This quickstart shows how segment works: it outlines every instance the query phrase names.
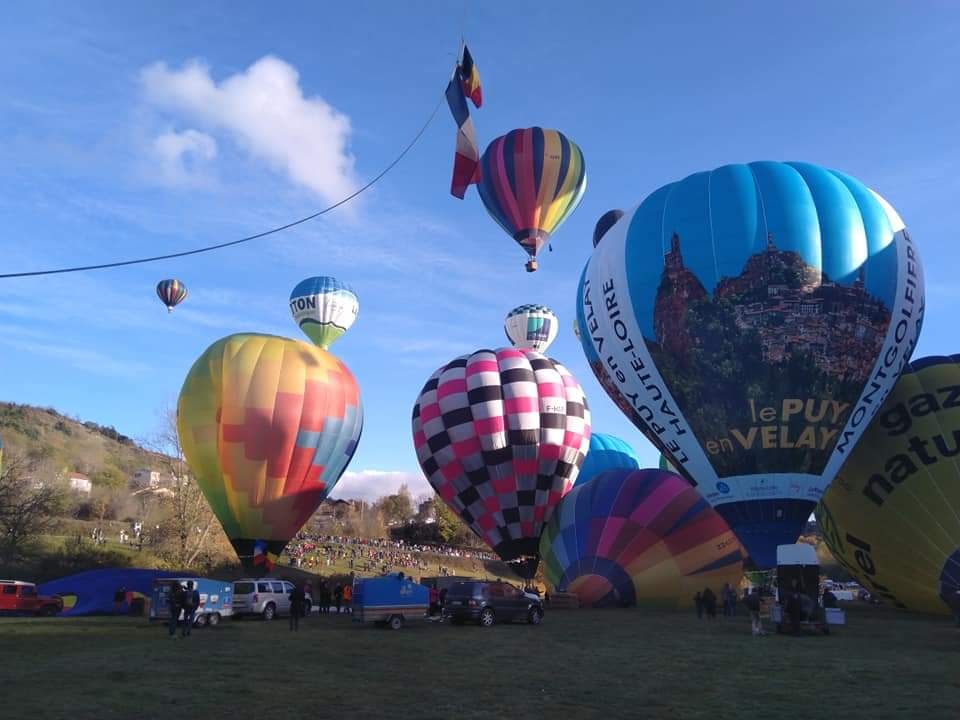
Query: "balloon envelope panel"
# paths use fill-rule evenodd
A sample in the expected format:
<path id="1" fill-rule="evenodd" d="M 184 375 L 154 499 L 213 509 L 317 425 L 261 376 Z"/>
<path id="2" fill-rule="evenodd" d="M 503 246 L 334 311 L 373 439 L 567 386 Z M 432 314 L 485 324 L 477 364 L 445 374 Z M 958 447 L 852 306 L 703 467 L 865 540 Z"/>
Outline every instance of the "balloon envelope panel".
<path id="1" fill-rule="evenodd" d="M 877 597 L 909 609 L 948 614 L 960 588 L 960 470 L 955 459 L 960 451 L 960 356 L 924 358 L 913 363 L 904 374 L 816 509 L 818 525 L 831 552 L 867 590 Z"/>
<path id="2" fill-rule="evenodd" d="M 627 443 L 616 436 L 599 433 L 592 433 L 590 440 L 589 450 L 578 475 L 575 485 L 580 485 L 592 479 L 602 472 L 615 469 L 636 470 L 640 469 L 640 460 L 633 448 Z"/>
<path id="3" fill-rule="evenodd" d="M 253 567 L 271 563 L 331 491 L 354 454 L 362 429 L 363 418 L 358 385 L 347 367 L 330 353 L 303 342 L 268 335 L 238 334 L 216 341 L 195 363 L 185 381 L 178 403 L 178 435 L 192 472 L 244 564 Z"/>
<path id="4" fill-rule="evenodd" d="M 427 381 L 414 406 L 412 421 L 413 438 L 418 460 L 430 484 L 468 526 L 504 559 L 536 558 L 542 528 L 562 496 L 572 487 L 589 445 L 591 416 L 581 387 L 565 367 L 538 353 L 526 349 L 505 348 L 496 350 L 480 350 L 447 363 Z M 532 577 L 537 560 L 521 567 L 521 572 Z"/>
<path id="5" fill-rule="evenodd" d="M 609 470 L 574 488 L 560 503 L 540 541 L 546 579 L 558 590 L 577 593 L 582 604 L 594 606 L 652 604 L 689 606 L 695 593 L 709 587 L 718 595 L 726 582 L 735 588 L 743 574 L 741 546 L 730 529 L 704 498 L 679 475 L 658 470 Z"/>
<path id="6" fill-rule="evenodd" d="M 923 279 L 917 251 L 899 216 L 881 197 L 850 176 L 805 163 L 758 162 L 698 173 L 659 189 L 612 226 L 595 249 L 579 283 L 578 312 L 582 346 L 601 384 L 628 416 L 721 513 L 737 533 L 758 568 L 774 566 L 776 545 L 794 542 L 827 485 L 854 446 L 911 353 L 919 333 L 923 307 Z"/>

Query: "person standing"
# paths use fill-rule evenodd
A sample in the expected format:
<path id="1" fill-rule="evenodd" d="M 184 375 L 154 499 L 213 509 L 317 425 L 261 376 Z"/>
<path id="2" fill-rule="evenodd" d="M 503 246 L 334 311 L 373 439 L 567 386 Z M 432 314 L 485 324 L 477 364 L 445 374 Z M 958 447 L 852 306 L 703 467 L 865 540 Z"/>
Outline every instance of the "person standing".
<path id="1" fill-rule="evenodd" d="M 435 581 L 428 589 L 429 617 L 432 621 L 440 613 L 439 596 L 439 592 Z"/>
<path id="2" fill-rule="evenodd" d="M 766 634 L 763 629 L 760 614 L 761 607 L 759 589 L 758 587 L 754 587 L 750 593 L 745 597 L 745 603 L 750 614 L 751 622 L 752 635 L 757 636 Z"/>
<path id="3" fill-rule="evenodd" d="M 331 598 L 330 590 L 325 580 L 322 580 L 319 588 L 320 600 L 320 611 L 325 614 L 329 614 L 330 610 Z"/>
<path id="4" fill-rule="evenodd" d="M 702 593 L 698 591 L 694 597 L 694 601 L 697 615 L 698 619 L 702 619 L 704 611 L 704 603 Z"/>
<path id="5" fill-rule="evenodd" d="M 126 587 L 120 587 L 115 591 L 113 601 L 114 599 L 114 614 L 119 615 L 121 612 L 122 606 L 126 599 Z"/>
<path id="6" fill-rule="evenodd" d="M 335 587 L 333 593 L 334 601 L 334 605 L 337 614 L 340 614 L 343 597 L 343 586 L 338 583 Z"/>
<path id="7" fill-rule="evenodd" d="M 305 597 L 304 602 L 304 611 L 303 616 L 307 618 L 308 612 L 308 606 L 307 602 L 309 601 L 309 607 L 312 607 L 314 603 L 313 588 L 311 583 L 308 579 L 303 585 L 303 589 Z"/>
<path id="8" fill-rule="evenodd" d="M 191 579 L 187 584 L 183 596 L 183 607 L 184 617 L 182 631 L 182 637 L 186 637 L 191 636 L 195 613 L 199 604 L 199 593 Z"/>
<path id="9" fill-rule="evenodd" d="M 714 592 L 708 586 L 703 593 L 703 601 L 707 617 L 711 620 L 715 620 L 717 615 L 717 598 Z"/>
<path id="10" fill-rule="evenodd" d="M 179 582 L 173 581 L 171 584 L 168 598 L 169 616 L 168 629 L 170 638 L 176 638 L 176 633 L 183 602 L 183 589 Z"/>
<path id="11" fill-rule="evenodd" d="M 290 595 L 289 630 L 293 632 L 298 632 L 300 618 L 303 614 L 305 601 L 305 593 L 302 585 L 295 585 L 293 590 Z"/>
<path id="12" fill-rule="evenodd" d="M 342 592 L 343 603 L 345 612 L 349 613 L 351 612 L 352 596 L 352 582 L 344 584 Z"/>

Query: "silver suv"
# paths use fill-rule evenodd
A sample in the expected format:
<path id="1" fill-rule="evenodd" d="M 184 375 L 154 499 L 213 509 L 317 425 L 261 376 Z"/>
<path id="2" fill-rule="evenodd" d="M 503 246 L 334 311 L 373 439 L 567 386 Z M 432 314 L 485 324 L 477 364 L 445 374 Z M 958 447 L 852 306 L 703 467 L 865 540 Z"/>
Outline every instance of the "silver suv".
<path id="1" fill-rule="evenodd" d="M 286 580 L 266 579 L 251 579 L 236 580 L 233 585 L 233 617 L 255 615 L 262 616 L 264 620 L 271 620 L 278 615 L 285 615 L 290 613 L 290 595 L 294 589 L 294 584 Z M 312 598 L 308 595 L 306 599 L 305 608 L 306 612 L 310 612 Z"/>

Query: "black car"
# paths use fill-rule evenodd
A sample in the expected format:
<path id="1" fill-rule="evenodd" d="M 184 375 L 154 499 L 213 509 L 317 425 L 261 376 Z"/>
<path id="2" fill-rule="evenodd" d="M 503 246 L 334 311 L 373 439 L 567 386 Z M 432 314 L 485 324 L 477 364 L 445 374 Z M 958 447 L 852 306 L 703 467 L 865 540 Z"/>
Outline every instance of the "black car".
<path id="1" fill-rule="evenodd" d="M 496 622 L 524 621 L 537 626 L 544 616 L 543 604 L 537 596 L 504 582 L 457 582 L 449 588 L 443 613 L 455 624 L 461 624 L 467 621 L 476 622 L 485 627 L 491 626 Z"/>

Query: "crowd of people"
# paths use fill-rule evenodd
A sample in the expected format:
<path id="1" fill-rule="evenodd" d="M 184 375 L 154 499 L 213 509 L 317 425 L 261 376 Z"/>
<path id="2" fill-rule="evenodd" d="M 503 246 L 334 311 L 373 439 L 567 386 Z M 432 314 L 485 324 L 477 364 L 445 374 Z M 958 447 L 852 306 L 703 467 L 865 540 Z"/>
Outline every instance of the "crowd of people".
<path id="1" fill-rule="evenodd" d="M 385 573 L 395 568 L 425 571 L 439 565 L 439 575 L 450 574 L 450 570 L 441 564 L 441 558 L 454 558 L 471 561 L 475 570 L 480 570 L 482 562 L 497 559 L 492 553 L 443 545 L 424 544 L 375 538 L 311 535 L 302 532 L 291 542 L 287 551 L 289 565 L 303 569 L 314 570 L 345 564 L 351 571 Z"/>

